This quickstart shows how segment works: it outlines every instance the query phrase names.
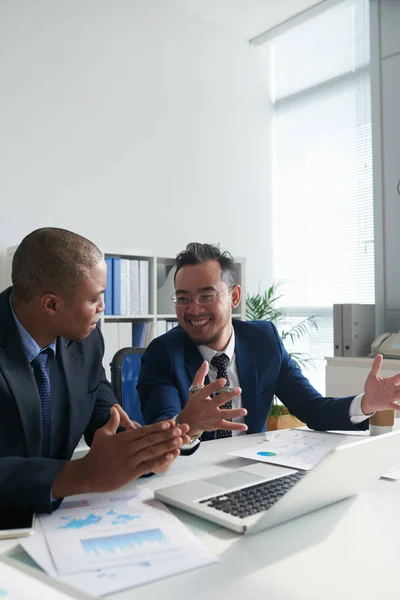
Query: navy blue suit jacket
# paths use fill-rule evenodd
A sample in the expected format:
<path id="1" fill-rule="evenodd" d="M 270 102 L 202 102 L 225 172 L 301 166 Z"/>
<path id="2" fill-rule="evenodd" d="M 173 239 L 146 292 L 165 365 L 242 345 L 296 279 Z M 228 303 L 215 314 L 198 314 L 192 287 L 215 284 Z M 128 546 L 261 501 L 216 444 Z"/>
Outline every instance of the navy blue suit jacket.
<path id="1" fill-rule="evenodd" d="M 10 288 L 0 294 L 0 492 L 0 506 L 29 506 L 40 512 L 51 512 L 51 491 L 54 480 L 72 454 L 83 434 L 89 446 L 96 430 L 108 421 L 111 407 L 117 401 L 106 378 L 102 364 L 104 345 L 100 330 L 96 328 L 86 339 L 78 342 L 57 338 L 57 350 L 60 354 L 67 390 L 68 409 L 64 419 L 63 431 L 51 433 L 66 440 L 61 455 L 51 459 L 40 457 L 42 437 L 41 401 L 31 367 L 24 353 L 22 345 L 9 304 Z M 58 409 L 52 398 L 52 411 Z"/>
<path id="2" fill-rule="evenodd" d="M 265 321 L 255 321 L 245 322 L 233 320 L 235 335 L 235 355 L 242 396 L 242 406 L 248 410 L 245 420 L 249 434 L 264 431 L 267 414 L 274 394 L 282 401 L 291 413 L 307 424 L 310 428 L 318 430 L 337 429 L 347 430 L 364 429 L 368 427 L 368 419 L 356 427 L 351 422 L 349 416 L 349 408 L 354 396 L 343 398 L 324 398 L 316 391 L 294 363 L 285 349 L 274 325 Z M 142 366 L 137 387 L 141 398 L 141 406 L 145 422 L 150 423 L 173 417 L 181 411 L 188 399 L 188 390 L 203 359 L 197 347 L 187 334 L 179 326 L 152 341 L 142 359 Z M 202 439 L 210 439 L 211 436 L 204 433 Z"/>

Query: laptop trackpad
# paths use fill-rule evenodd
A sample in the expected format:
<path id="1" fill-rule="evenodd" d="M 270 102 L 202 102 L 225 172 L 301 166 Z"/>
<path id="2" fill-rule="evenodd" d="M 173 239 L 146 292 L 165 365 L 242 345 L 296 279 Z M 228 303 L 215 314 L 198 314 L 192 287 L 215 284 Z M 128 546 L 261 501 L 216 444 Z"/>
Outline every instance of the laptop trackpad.
<path id="1" fill-rule="evenodd" d="M 233 473 L 228 473 L 211 477 L 202 480 L 213 485 L 215 485 L 224 489 L 232 489 L 258 483 L 266 479 L 250 473 L 245 472 L 241 470 L 239 470 Z"/>

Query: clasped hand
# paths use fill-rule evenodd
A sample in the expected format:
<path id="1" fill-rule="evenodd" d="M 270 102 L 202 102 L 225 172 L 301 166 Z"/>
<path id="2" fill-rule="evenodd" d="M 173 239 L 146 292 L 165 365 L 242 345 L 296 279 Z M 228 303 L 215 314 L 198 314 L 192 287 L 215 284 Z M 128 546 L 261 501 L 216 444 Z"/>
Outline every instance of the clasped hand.
<path id="1" fill-rule="evenodd" d="M 119 405 L 113 405 L 110 410 L 110 419 L 105 425 L 96 431 L 90 450 L 84 458 L 67 463 L 54 482 L 52 494 L 55 499 L 78 493 L 113 491 L 148 472 L 163 473 L 168 469 L 171 463 L 180 453 L 180 446 L 189 443 L 190 439 L 187 433 L 189 429 L 188 425 L 184 424 L 178 426 L 171 420 L 165 421 L 142 427 L 137 423 L 130 420 L 128 416 Z M 116 433 L 120 425 L 125 428 L 124 432 Z"/>

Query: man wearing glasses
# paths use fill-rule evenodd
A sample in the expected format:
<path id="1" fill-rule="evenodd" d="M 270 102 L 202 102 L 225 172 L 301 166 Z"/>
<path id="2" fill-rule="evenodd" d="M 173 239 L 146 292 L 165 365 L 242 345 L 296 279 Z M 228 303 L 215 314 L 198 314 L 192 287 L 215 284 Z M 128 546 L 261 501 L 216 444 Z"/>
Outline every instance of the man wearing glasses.
<path id="1" fill-rule="evenodd" d="M 331 429 L 344 430 L 367 429 L 369 416 L 376 411 L 397 407 L 394 403 L 400 396 L 400 375 L 384 379 L 378 376 L 383 357 L 377 356 L 366 382 L 363 394 L 342 398 L 323 398 L 311 385 L 288 355 L 274 325 L 266 321 L 243 322 L 232 318 L 232 310 L 238 306 L 241 298 L 241 288 L 236 283 L 235 265 L 231 255 L 210 244 L 191 243 L 176 258 L 174 302 L 179 326 L 154 340 L 144 354 L 138 385 L 143 415 L 147 424 L 175 417 L 177 423 L 187 423 L 190 428 L 189 433 L 193 446 L 198 439 L 207 440 L 245 433 L 257 433 L 265 430 L 266 417 L 274 394 L 288 407 L 289 411 L 313 429 L 322 430 Z"/>

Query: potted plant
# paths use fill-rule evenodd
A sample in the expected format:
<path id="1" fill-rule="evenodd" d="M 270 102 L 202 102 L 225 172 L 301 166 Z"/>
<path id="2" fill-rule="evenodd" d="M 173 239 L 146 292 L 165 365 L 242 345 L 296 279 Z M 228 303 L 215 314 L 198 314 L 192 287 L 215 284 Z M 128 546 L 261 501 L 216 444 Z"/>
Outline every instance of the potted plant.
<path id="1" fill-rule="evenodd" d="M 299 342 L 312 329 L 318 329 L 314 316 L 311 316 L 294 325 L 290 325 L 287 315 L 284 310 L 276 306 L 277 301 L 283 296 L 279 290 L 282 282 L 276 281 L 266 291 L 252 295 L 247 295 L 246 302 L 246 320 L 267 320 L 272 322 L 277 328 L 283 344 L 286 340 L 292 343 Z M 304 424 L 288 412 L 290 411 L 274 396 L 267 418 L 267 430 L 283 429 L 287 428 L 296 427 Z M 292 359 L 299 368 L 312 360 L 306 353 L 296 352 L 288 352 Z"/>

